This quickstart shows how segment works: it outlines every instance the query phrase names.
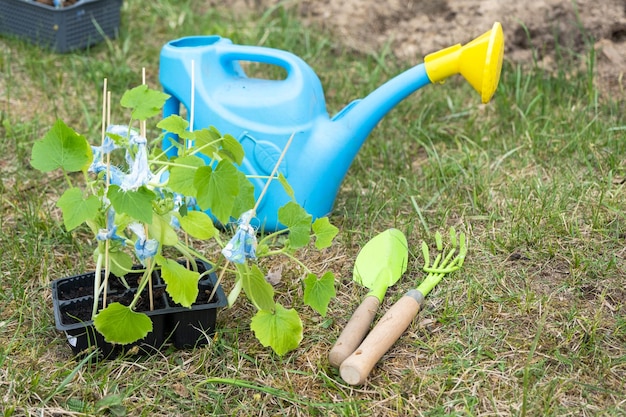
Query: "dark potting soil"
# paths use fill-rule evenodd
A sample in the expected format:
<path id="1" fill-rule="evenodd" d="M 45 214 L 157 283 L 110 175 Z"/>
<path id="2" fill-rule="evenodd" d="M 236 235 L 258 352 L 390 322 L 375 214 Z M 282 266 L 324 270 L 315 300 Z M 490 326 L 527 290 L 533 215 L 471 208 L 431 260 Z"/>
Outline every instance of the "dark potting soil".
<path id="1" fill-rule="evenodd" d="M 68 300 L 78 298 L 85 296 L 93 295 L 93 285 L 87 285 L 85 286 L 76 286 L 78 287 L 71 286 L 64 286 L 59 288 L 58 296 L 60 300 Z M 66 287 L 71 287 L 67 289 Z"/>
<path id="2" fill-rule="evenodd" d="M 84 301 L 72 303 L 66 306 L 61 310 L 62 322 L 65 324 L 70 324 L 91 321 L 92 307 L 91 301 L 83 300 Z M 164 292 L 164 288 L 158 288 L 153 290 L 154 310 L 164 309 L 166 306 L 163 296 Z M 129 292 L 122 295 L 112 295 L 107 298 L 107 303 L 119 302 L 124 305 L 129 305 L 132 301 L 133 297 L 133 293 Z M 142 312 L 150 311 L 149 298 L 145 290 L 145 296 L 141 297 L 136 306 L 135 310 Z"/>
<path id="3" fill-rule="evenodd" d="M 154 310 L 162 309 L 166 307 L 163 297 L 165 290 L 162 288 L 153 289 L 153 294 Z M 124 305 L 129 305 L 132 301 L 134 294 L 130 292 L 128 292 L 121 295 L 113 295 L 108 298 L 107 303 L 118 302 Z M 135 311 L 145 312 L 150 311 L 150 302 L 147 290 L 145 290 L 136 305 Z"/>
<path id="4" fill-rule="evenodd" d="M 70 285 L 60 285 L 59 287 L 58 298 L 61 300 L 69 300 L 86 296 L 92 296 L 94 292 L 93 282 L 90 282 L 85 285 L 76 286 Z M 126 288 L 120 280 L 116 276 L 112 276 L 109 280 L 109 287 L 110 291 L 114 292 L 118 292 L 126 290 Z M 130 281 L 128 285 L 131 285 Z M 136 285 L 136 282 L 132 283 Z"/>
<path id="5" fill-rule="evenodd" d="M 213 289 L 212 287 L 210 288 L 199 291 L 199 293 L 195 303 L 193 303 L 197 305 L 202 304 L 208 304 L 213 302 L 217 302 L 216 296 L 214 295 L 212 299 L 209 300 L 209 298 Z"/>
<path id="6" fill-rule="evenodd" d="M 58 296 L 59 300 L 69 300 L 86 296 L 92 296 L 94 292 L 93 277 L 89 280 L 86 280 L 85 284 L 77 286 L 70 282 L 61 284 L 58 287 Z M 113 293 L 122 292 L 127 289 L 121 280 L 121 279 L 114 275 L 110 275 L 108 282 L 109 291 Z M 130 273 L 125 276 L 126 283 L 132 287 L 138 286 L 143 276 L 141 273 Z"/>
<path id="7" fill-rule="evenodd" d="M 66 325 L 77 323 L 85 322 L 91 320 L 92 306 L 90 302 L 83 301 L 81 302 L 75 302 L 67 306 L 61 310 L 61 322 Z"/>

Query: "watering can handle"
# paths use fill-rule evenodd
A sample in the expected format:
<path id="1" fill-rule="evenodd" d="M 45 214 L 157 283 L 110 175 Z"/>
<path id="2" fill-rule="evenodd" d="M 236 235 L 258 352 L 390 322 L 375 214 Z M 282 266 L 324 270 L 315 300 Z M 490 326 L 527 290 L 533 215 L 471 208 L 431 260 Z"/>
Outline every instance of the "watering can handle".
<path id="1" fill-rule="evenodd" d="M 264 47 L 239 45 L 223 45 L 221 49 L 220 59 L 223 66 L 227 68 L 231 66 L 234 61 L 247 61 L 274 65 L 282 67 L 287 73 L 285 80 L 280 80 L 277 82 L 298 82 L 302 83 L 306 81 L 304 71 L 314 72 L 304 61 L 295 55 L 288 52 L 276 49 Z"/>
<path id="2" fill-rule="evenodd" d="M 404 332 L 418 313 L 424 296 L 417 290 L 411 290 L 393 305 L 379 321 L 362 343 L 350 356 L 343 361 L 340 368 L 340 375 L 349 385 L 360 385 L 364 383 L 367 377 L 375 365 Z"/>
<path id="3" fill-rule="evenodd" d="M 377 296 L 367 296 L 355 311 L 343 330 L 329 354 L 329 361 L 331 365 L 338 368 L 346 358 L 352 354 L 363 340 L 368 332 L 378 309 L 380 302 Z"/>

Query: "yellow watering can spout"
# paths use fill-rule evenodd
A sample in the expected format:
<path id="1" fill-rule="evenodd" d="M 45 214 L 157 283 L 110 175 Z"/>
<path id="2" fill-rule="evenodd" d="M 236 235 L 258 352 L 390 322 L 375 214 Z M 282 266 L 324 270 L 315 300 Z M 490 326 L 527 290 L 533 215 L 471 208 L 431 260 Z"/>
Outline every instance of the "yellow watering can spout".
<path id="1" fill-rule="evenodd" d="M 439 82 L 452 75 L 460 73 L 480 95 L 483 103 L 489 102 L 495 92 L 499 81 L 503 59 L 504 45 L 504 37 L 501 24 L 497 21 L 490 30 L 464 46 L 458 44 L 428 55 L 424 59 L 425 70 L 431 82 Z"/>

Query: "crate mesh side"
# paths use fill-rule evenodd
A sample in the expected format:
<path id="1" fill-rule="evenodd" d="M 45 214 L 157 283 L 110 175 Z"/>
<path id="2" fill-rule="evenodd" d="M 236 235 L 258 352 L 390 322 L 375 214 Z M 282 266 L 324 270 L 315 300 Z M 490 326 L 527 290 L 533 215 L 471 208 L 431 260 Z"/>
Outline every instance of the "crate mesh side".
<path id="1" fill-rule="evenodd" d="M 51 9 L 20 0 L 0 0 L 0 33 L 19 36 L 39 45 L 52 48 L 59 52 L 66 52 L 73 49 L 83 48 L 104 40 L 98 26 L 106 36 L 111 38 L 116 37 L 120 22 L 120 11 L 122 0 L 105 0 L 89 2 L 83 4 L 79 3 L 74 6 L 63 9 Z"/>
<path id="2" fill-rule="evenodd" d="M 38 7 L 34 7 L 28 3 L 24 4 L 11 0 L 2 5 L 0 25 L 0 32 L 19 36 L 27 39 L 32 42 L 46 46 L 51 46 L 54 44 L 58 31 L 59 26 L 58 21 L 58 14 L 46 14 Z"/>
<path id="3" fill-rule="evenodd" d="M 115 0 L 106 0 L 107 5 L 104 7 L 98 3 L 89 4 L 84 8 L 73 13 L 65 16 L 65 25 L 66 31 L 65 35 L 67 42 L 64 49 L 71 49 L 90 45 L 102 41 L 103 37 L 102 33 L 109 38 L 116 37 L 120 19 L 119 12 L 121 1 Z"/>

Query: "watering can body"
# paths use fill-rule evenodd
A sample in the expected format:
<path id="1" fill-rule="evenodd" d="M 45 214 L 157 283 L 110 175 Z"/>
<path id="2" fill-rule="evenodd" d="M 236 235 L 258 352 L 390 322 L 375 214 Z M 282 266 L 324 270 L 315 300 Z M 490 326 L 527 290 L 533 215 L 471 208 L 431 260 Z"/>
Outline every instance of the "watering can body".
<path id="1" fill-rule="evenodd" d="M 279 167 L 279 171 L 289 182 L 300 205 L 316 218 L 329 213 L 341 182 L 353 157 L 332 145 L 331 135 L 348 135 L 347 131 L 331 131 L 335 126 L 329 119 L 320 80 L 305 62 L 291 53 L 270 48 L 236 45 L 227 39 L 216 36 L 185 37 L 169 43 L 162 49 L 160 60 L 160 80 L 165 92 L 171 95 L 164 108 L 164 117 L 180 113 L 182 104 L 189 112 L 191 107 L 191 64 L 195 64 L 194 130 L 214 126 L 224 134 L 228 133 L 238 139 L 246 153 L 240 170 L 248 175 L 255 187 L 255 196 L 258 197 L 291 135 L 295 135 Z M 276 230 L 281 228 L 276 218 L 278 209 L 290 200 L 280 183 L 273 180 L 257 209 L 257 218 L 266 230 Z M 239 64 L 243 61 L 281 66 L 285 71 L 287 76 L 282 80 L 249 78 Z M 169 147 L 167 141 L 177 139 L 169 135 L 163 145 Z M 356 154 L 358 148 L 351 153 Z"/>
<path id="2" fill-rule="evenodd" d="M 315 218 L 326 216 L 331 211 L 339 188 L 354 158 L 370 132 L 389 110 L 414 91 L 432 82 L 427 73 L 427 65 L 421 64 L 408 70 L 384 84 L 362 100 L 355 100 L 331 118 L 328 113 L 320 80 L 311 68 L 300 58 L 288 52 L 265 47 L 236 45 L 229 40 L 218 36 L 194 36 L 171 41 L 162 48 L 160 59 L 160 83 L 170 96 L 163 109 L 164 117 L 181 113 L 181 105 L 189 111 L 194 107 L 193 130 L 211 126 L 238 139 L 245 151 L 245 158 L 239 169 L 248 176 L 255 186 L 255 197 L 259 196 L 291 136 L 292 140 L 278 168 L 293 190 L 297 202 Z M 277 218 L 278 209 L 291 200 L 278 181 L 273 180 L 255 212 L 262 228 L 266 231 L 283 229 Z M 280 66 L 286 75 L 283 79 L 262 79 L 248 77 L 241 65 L 242 61 Z M 172 154 L 177 149 L 169 143 L 177 137 L 167 136 L 163 145 Z"/>

